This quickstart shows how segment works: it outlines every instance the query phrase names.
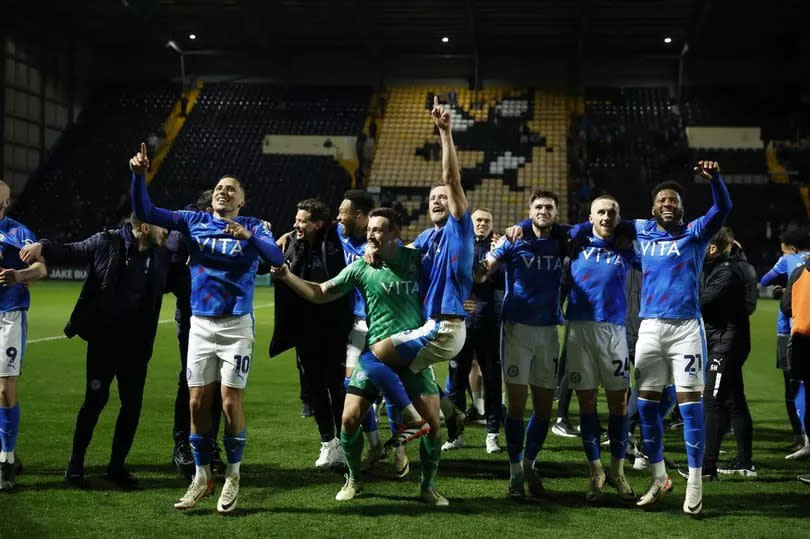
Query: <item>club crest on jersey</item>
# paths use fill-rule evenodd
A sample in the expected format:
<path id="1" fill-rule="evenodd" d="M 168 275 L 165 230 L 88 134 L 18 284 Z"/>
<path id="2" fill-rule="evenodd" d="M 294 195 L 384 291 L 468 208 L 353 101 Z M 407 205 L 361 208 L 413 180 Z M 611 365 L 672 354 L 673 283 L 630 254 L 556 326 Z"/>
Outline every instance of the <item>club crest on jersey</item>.
<path id="1" fill-rule="evenodd" d="M 681 254 L 678 248 L 677 242 L 669 240 L 656 241 L 644 240 L 640 240 L 638 243 L 638 249 L 642 255 L 659 256 L 680 256 Z"/>
<path id="2" fill-rule="evenodd" d="M 519 373 L 519 367 L 515 365 L 510 365 L 507 369 L 507 375 L 512 378 L 516 377 Z"/>
<path id="3" fill-rule="evenodd" d="M 201 238 L 194 236 L 194 239 L 201 251 L 208 251 L 214 254 L 220 254 L 232 256 L 235 255 L 242 254 L 243 251 L 241 241 L 234 238 Z"/>
<path id="4" fill-rule="evenodd" d="M 545 270 L 550 271 L 562 268 L 561 267 L 561 261 L 559 256 L 555 255 L 544 255 L 540 256 L 536 255 L 520 255 L 527 269 L 531 268 L 536 265 L 538 270 Z"/>

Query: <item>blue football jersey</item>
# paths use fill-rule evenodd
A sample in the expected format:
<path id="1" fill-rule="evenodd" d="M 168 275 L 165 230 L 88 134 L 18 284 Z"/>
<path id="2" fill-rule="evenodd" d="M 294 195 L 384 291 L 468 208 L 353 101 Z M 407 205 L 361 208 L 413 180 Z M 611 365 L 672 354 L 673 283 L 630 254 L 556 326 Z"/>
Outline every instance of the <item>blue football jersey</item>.
<path id="1" fill-rule="evenodd" d="M 427 290 L 424 300 L 424 315 L 427 320 L 441 314 L 458 316 L 466 318 L 467 314 L 463 307 L 463 302 L 470 297 L 473 279 L 472 275 L 474 251 L 474 239 L 473 226 L 469 210 L 458 221 L 450 214 L 445 225 L 439 228 L 434 227 L 421 232 L 412 245 L 422 252 L 422 268 L 423 290 Z"/>
<path id="2" fill-rule="evenodd" d="M 592 230 L 584 230 L 577 239 L 581 247 L 572 257 L 570 266 L 571 282 L 566 313 L 567 320 L 608 322 L 624 326 L 626 315 L 626 298 L 625 293 L 626 273 L 636 256 L 632 249 L 617 249 L 612 239 L 606 240 L 592 234 Z"/>
<path id="3" fill-rule="evenodd" d="M 703 216 L 677 228 L 674 234 L 660 229 L 654 219 L 633 221 L 636 236 L 635 249 L 641 261 L 642 277 L 641 305 L 640 318 L 696 319 L 701 317 L 699 304 L 700 275 L 709 241 L 723 223 L 717 222 L 707 228 L 708 216 Z"/>
<path id="4" fill-rule="evenodd" d="M 0 220 L 0 266 L 4 269 L 23 269 L 29 266 L 19 259 L 19 252 L 22 247 L 37 241 L 34 235 L 27 227 L 9 217 L 5 217 Z M 30 305 L 30 293 L 27 287 L 19 283 L 10 286 L 0 287 L 0 312 L 4 312 L 23 309 L 27 310 Z"/>
<path id="5" fill-rule="evenodd" d="M 343 225 L 339 223 L 337 227 L 338 236 L 342 245 L 346 266 L 350 265 L 355 261 L 363 257 L 367 243 L 367 239 L 364 234 L 361 239 L 350 236 L 344 236 L 344 229 Z M 366 318 L 365 302 L 359 289 L 355 289 L 353 296 L 353 315 L 362 318 Z"/>
<path id="6" fill-rule="evenodd" d="M 191 286 L 191 305 L 193 314 L 199 316 L 241 316 L 252 312 L 255 276 L 260 260 L 260 253 L 249 241 L 237 239 L 224 231 L 226 222 L 209 213 L 201 211 L 176 211 L 187 227 L 183 231 L 189 239 Z M 239 216 L 232 219 L 250 231 L 256 238 L 274 242 L 273 236 L 257 218 Z"/>
<path id="7" fill-rule="evenodd" d="M 810 257 L 810 251 L 803 251 L 803 252 L 781 256 L 771 271 L 781 276 L 789 277 L 792 272 L 798 267 L 804 264 L 807 258 Z M 781 309 L 777 309 L 777 334 L 782 335 L 789 335 L 791 332 L 791 322 L 789 317 L 787 317 Z"/>
<path id="8" fill-rule="evenodd" d="M 565 253 L 565 237 L 560 234 L 553 234 L 546 238 L 538 238 L 531 229 L 524 229 L 523 238 L 513 243 L 503 237 L 488 256 L 500 262 L 505 272 L 505 292 L 502 313 L 502 320 L 537 326 L 557 325 L 562 323 L 560 304 L 560 291 Z"/>

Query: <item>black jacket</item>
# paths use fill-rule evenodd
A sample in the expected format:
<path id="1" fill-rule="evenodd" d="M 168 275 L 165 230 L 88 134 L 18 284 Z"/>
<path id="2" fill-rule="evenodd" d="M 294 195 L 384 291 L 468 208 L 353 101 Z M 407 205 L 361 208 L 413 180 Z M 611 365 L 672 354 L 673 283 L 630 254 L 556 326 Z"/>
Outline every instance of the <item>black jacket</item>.
<path id="1" fill-rule="evenodd" d="M 126 224 L 123 228 L 98 233 L 81 242 L 58 244 L 45 239 L 41 240 L 43 247 L 42 254 L 49 265 L 88 265 L 88 272 L 78 299 L 64 331 L 69 338 L 78 335 L 86 341 L 103 335 L 108 336 L 110 329 L 106 322 L 119 316 L 116 294 L 119 277 L 126 262 L 127 251 L 135 241 L 130 224 Z M 146 310 L 147 318 L 138 320 L 139 340 L 150 348 L 156 332 L 163 296 L 169 286 L 170 253 L 166 247 L 153 249 L 149 267 L 149 276 L 142 306 Z M 132 328 L 120 328 L 122 334 L 129 334 Z"/>
<path id="2" fill-rule="evenodd" d="M 743 250 L 735 245 L 732 248 L 729 258 L 732 261 L 738 266 L 743 276 L 745 282 L 746 300 L 747 311 L 749 315 L 754 314 L 759 296 L 759 281 L 756 274 L 756 270 L 748 260 Z"/>
<path id="3" fill-rule="evenodd" d="M 745 276 L 737 263 L 725 254 L 718 258 L 704 263 L 700 300 L 701 311 L 705 326 L 709 354 L 726 354 L 744 361 L 750 351 L 750 329 L 746 296 Z"/>
<path id="4" fill-rule="evenodd" d="M 498 268 L 484 283 L 473 283 L 471 296 L 476 298 L 476 310 L 466 318 L 466 326 L 473 329 L 486 328 L 491 328 L 495 330 L 499 328 L 505 284 L 505 274 L 503 268 Z M 474 267 L 484 259 L 489 251 L 493 234 L 491 233 L 486 237 L 482 239 L 475 238 L 474 247 Z"/>
<path id="5" fill-rule="evenodd" d="M 303 299 L 285 285 L 277 283 L 275 287 L 275 325 L 269 348 L 270 358 L 278 355 L 305 340 L 319 339 L 327 336 L 346 340 L 353 323 L 352 307 L 350 294 L 327 304 L 315 304 Z M 346 266 L 342 245 L 338 237 L 337 223 L 332 222 L 321 230 L 311 245 L 291 237 L 284 255 L 291 272 L 306 280 L 322 282 L 337 275 Z M 318 279 L 318 274 L 327 279 Z"/>
<path id="6" fill-rule="evenodd" d="M 626 315 L 625 324 L 628 347 L 632 357 L 638 337 L 641 320 L 640 315 L 640 300 L 642 280 L 642 274 L 640 270 L 630 267 L 626 271 L 626 284 L 625 288 L 626 304 Z"/>

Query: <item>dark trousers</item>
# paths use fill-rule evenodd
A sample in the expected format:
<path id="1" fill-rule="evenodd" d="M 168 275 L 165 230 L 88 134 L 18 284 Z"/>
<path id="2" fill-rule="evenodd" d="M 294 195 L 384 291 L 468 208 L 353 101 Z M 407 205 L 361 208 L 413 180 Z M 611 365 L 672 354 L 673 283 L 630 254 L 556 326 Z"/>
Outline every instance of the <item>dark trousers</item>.
<path id="1" fill-rule="evenodd" d="M 330 441 L 340 432 L 345 395 L 344 382 L 345 373 L 346 335 L 342 339 L 328 335 L 315 335 L 308 340 L 297 345 L 296 350 L 301 377 L 302 393 L 308 397 L 322 442 Z"/>
<path id="2" fill-rule="evenodd" d="M 573 394 L 573 390 L 569 388 L 568 376 L 565 376 L 566 370 L 567 352 L 568 330 L 566 326 L 562 347 L 556 369 L 557 379 L 557 390 L 558 398 L 557 417 L 565 420 L 569 420 L 569 410 L 571 401 Z"/>
<path id="3" fill-rule="evenodd" d="M 86 390 L 84 399 L 77 416 L 72 452 L 72 464 L 82 464 L 95 427 L 101 413 L 108 401 L 111 383 L 115 377 L 118 382 L 118 391 L 121 404 L 114 431 L 111 455 L 108 469 L 112 471 L 121 470 L 132 445 L 139 420 L 142 404 L 148 362 L 151 355 L 151 336 L 144 336 L 144 340 L 148 341 L 148 346 L 133 340 L 106 337 L 89 340 L 87 345 L 86 376 Z"/>
<path id="4" fill-rule="evenodd" d="M 488 433 L 497 433 L 501 422 L 502 410 L 502 376 L 499 358 L 499 337 L 496 329 L 490 327 L 486 328 L 467 328 L 465 343 L 460 353 L 450 362 L 449 373 L 451 388 L 448 396 L 455 406 L 466 411 L 466 391 L 469 386 L 468 382 L 474 356 L 478 362 L 483 377 L 485 410 Z"/>
<path id="5" fill-rule="evenodd" d="M 795 380 L 803 381 L 805 385 L 804 398 L 804 406 L 805 410 L 804 423 L 805 434 L 810 433 L 810 413 L 808 413 L 810 402 L 810 336 L 798 334 L 792 334 L 789 341 L 787 354 L 790 371 L 790 376 Z"/>
<path id="6" fill-rule="evenodd" d="M 750 464 L 751 458 L 753 431 L 752 421 L 745 395 L 742 369 L 745 358 L 736 358 L 726 354 L 709 353 L 710 358 L 706 372 L 706 382 L 704 392 L 706 447 L 704 462 L 704 471 L 712 474 L 716 472 L 717 461 L 723 436 L 732 426 L 737 446 L 737 461 L 743 464 Z"/>
<path id="7" fill-rule="evenodd" d="M 177 336 L 180 354 L 181 368 L 178 378 L 178 383 L 174 409 L 174 417 L 173 436 L 176 443 L 184 440 L 188 441 L 190 433 L 190 417 L 189 390 L 187 382 L 187 368 L 190 321 L 186 320 L 177 323 Z M 212 409 L 213 424 L 212 429 L 213 433 L 218 433 L 221 416 L 221 391 L 215 391 Z"/>

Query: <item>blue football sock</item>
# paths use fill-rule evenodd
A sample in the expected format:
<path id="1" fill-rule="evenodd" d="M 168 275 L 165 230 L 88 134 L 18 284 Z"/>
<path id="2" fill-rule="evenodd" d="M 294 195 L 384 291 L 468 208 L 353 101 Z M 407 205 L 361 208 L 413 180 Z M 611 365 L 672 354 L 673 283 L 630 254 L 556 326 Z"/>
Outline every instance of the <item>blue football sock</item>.
<path id="1" fill-rule="evenodd" d="M 805 400 L 804 402 L 806 388 L 806 384 L 802 381 L 800 383 L 794 400 L 802 431 L 803 434 L 807 434 L 804 431 L 804 426 L 805 414 L 808 412 L 805 408 Z"/>
<path id="2" fill-rule="evenodd" d="M 206 435 L 193 433 L 189 435 L 189 440 L 192 450 L 193 457 L 196 465 L 201 466 L 209 465 L 211 461 L 212 439 Z"/>
<path id="3" fill-rule="evenodd" d="M 669 385 L 665 387 L 660 400 L 661 407 L 659 412 L 662 418 L 667 417 L 673 410 L 677 403 L 677 397 L 675 385 Z"/>
<path id="4" fill-rule="evenodd" d="M 401 409 L 405 408 L 411 404 L 411 400 L 408 396 L 400 378 L 391 367 L 381 362 L 370 350 L 366 350 L 361 355 L 359 361 L 372 383 L 383 392 L 387 401 Z"/>
<path id="5" fill-rule="evenodd" d="M 451 393 L 452 391 L 452 385 L 451 380 L 449 374 L 446 378 L 445 383 L 445 392 L 447 393 Z"/>
<path id="6" fill-rule="evenodd" d="M 702 401 L 697 402 L 691 402 L 679 405 L 680 411 L 684 422 L 683 431 L 683 435 L 685 443 L 688 465 L 691 468 L 701 468 L 703 464 L 705 448 L 704 408 Z"/>
<path id="7" fill-rule="evenodd" d="M 246 431 L 244 430 L 236 435 L 230 435 L 226 434 L 223 438 L 223 443 L 226 453 L 228 463 L 233 464 L 241 462 L 244 448 L 246 444 Z"/>
<path id="8" fill-rule="evenodd" d="M 20 413 L 20 408 L 19 403 L 12 407 L 0 407 L 0 443 L 2 451 L 11 453 L 15 450 L 17 437 L 19 429 Z"/>
<path id="9" fill-rule="evenodd" d="M 663 461 L 663 424 L 660 412 L 660 401 L 649 400 L 639 397 L 638 402 L 643 450 L 652 464 Z"/>
<path id="10" fill-rule="evenodd" d="M 386 401 L 386 413 L 389 420 L 389 426 L 394 436 L 398 435 L 398 427 L 401 422 L 397 408 L 392 405 Z"/>
<path id="11" fill-rule="evenodd" d="M 507 445 L 507 452 L 509 457 L 509 461 L 513 463 L 518 463 L 522 461 L 523 455 L 524 435 L 525 435 L 523 418 L 513 419 L 507 415 L 504 422 L 504 427 Z"/>
<path id="12" fill-rule="evenodd" d="M 619 416 L 611 414 L 608 421 L 608 433 L 610 441 L 611 454 L 613 458 L 620 459 L 625 459 L 627 445 L 629 425 L 627 415 Z"/>
<path id="13" fill-rule="evenodd" d="M 601 454 L 599 440 L 599 423 L 598 416 L 595 412 L 591 413 L 584 413 L 580 412 L 580 430 L 583 448 L 588 462 L 599 461 Z"/>
<path id="14" fill-rule="evenodd" d="M 347 391 L 348 391 L 349 386 L 351 379 L 351 377 L 347 376 L 345 377 L 344 378 L 344 390 Z"/>
<path id="15" fill-rule="evenodd" d="M 526 445 L 524 458 L 530 461 L 534 461 L 542 448 L 548 433 L 549 425 L 549 420 L 538 417 L 533 413 L 528 422 L 526 429 Z"/>

